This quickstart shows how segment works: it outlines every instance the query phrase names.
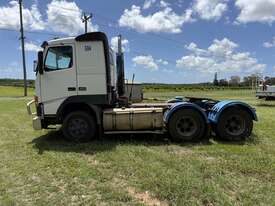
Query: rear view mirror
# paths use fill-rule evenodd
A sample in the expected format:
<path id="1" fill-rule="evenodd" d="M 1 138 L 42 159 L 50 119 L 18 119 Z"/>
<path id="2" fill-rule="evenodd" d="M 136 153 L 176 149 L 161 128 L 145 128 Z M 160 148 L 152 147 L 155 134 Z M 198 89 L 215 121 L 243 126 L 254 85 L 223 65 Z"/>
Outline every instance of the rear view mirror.
<path id="1" fill-rule="evenodd" d="M 37 71 L 41 74 L 43 74 L 43 52 L 41 51 L 39 51 L 38 54 L 37 69 Z"/>
<path id="2" fill-rule="evenodd" d="M 33 63 L 33 72 L 37 72 L 37 64 L 38 66 L 37 61 L 36 59 Z"/>

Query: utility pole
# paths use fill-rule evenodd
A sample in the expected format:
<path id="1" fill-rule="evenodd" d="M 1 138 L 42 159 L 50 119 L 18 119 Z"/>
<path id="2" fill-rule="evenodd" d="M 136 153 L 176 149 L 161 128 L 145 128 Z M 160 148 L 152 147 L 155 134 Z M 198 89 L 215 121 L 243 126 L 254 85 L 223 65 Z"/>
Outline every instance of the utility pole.
<path id="1" fill-rule="evenodd" d="M 88 31 L 87 25 L 89 20 L 94 16 L 91 14 L 87 16 L 86 13 L 84 13 L 82 18 L 82 22 L 85 23 L 85 33 L 89 32 Z"/>
<path id="2" fill-rule="evenodd" d="M 22 0 L 19 0 L 19 4 L 20 20 L 20 26 L 21 38 L 20 36 L 21 42 L 22 52 L 23 64 L 23 68 L 24 84 L 24 96 L 27 96 L 27 76 L 26 69 L 25 52 L 25 44 L 24 40 L 25 41 L 23 25 L 22 7 Z"/>
<path id="3" fill-rule="evenodd" d="M 121 55 L 122 53 L 122 36 L 120 33 L 118 36 L 118 54 Z"/>

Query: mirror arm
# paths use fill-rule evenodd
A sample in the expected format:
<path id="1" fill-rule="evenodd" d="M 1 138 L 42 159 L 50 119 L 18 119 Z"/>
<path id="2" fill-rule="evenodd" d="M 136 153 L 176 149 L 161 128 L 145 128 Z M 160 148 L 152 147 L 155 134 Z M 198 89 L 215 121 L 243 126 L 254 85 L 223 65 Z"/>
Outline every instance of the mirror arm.
<path id="1" fill-rule="evenodd" d="M 44 52 L 40 51 L 38 53 L 38 63 L 37 68 L 39 69 L 37 69 L 40 75 L 41 74 L 42 75 L 44 73 L 43 68 L 43 53 Z"/>

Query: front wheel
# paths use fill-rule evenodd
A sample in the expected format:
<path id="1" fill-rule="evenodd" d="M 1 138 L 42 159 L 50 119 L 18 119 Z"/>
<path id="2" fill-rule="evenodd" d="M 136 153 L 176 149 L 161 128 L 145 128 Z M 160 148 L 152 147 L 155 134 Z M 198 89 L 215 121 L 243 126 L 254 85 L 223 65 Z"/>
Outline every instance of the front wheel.
<path id="1" fill-rule="evenodd" d="M 192 141 L 198 141 L 202 139 L 206 133 L 206 123 L 204 119 L 201 114 L 193 109 L 183 109 L 174 113 L 170 120 L 168 124 L 168 128 L 170 135 L 172 139 L 173 140 L 177 142 Z"/>
<path id="2" fill-rule="evenodd" d="M 251 135 L 253 127 L 253 121 L 251 115 L 246 111 L 238 107 L 232 107 L 223 112 L 216 126 L 216 133 L 217 137 L 224 140 L 233 141 L 239 141 L 244 140 Z"/>
<path id="3" fill-rule="evenodd" d="M 96 125 L 95 121 L 93 117 L 87 113 L 82 111 L 76 111 L 71 113 L 66 116 L 63 122 L 62 128 L 63 134 L 67 140 L 75 142 L 87 142 L 94 138 L 94 137 L 96 133 Z"/>

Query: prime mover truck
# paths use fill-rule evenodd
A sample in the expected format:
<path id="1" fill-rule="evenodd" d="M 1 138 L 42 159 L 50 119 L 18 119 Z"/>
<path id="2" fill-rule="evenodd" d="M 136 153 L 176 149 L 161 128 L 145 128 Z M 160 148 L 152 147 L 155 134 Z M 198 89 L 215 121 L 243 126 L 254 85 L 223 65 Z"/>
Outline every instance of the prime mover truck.
<path id="1" fill-rule="evenodd" d="M 125 95 L 124 60 L 124 55 L 121 50 L 121 36 L 119 40 L 119 51 L 115 55 L 109 45 L 107 36 L 101 32 L 91 32 L 74 37 L 55 39 L 42 43 L 43 51 L 38 52 L 37 64 L 35 68 L 36 75 L 35 86 L 35 95 L 33 100 L 27 104 L 28 113 L 32 115 L 33 126 L 35 130 L 47 129 L 54 125 L 61 125 L 62 131 L 66 138 L 73 141 L 88 141 L 105 134 L 122 133 L 167 133 L 173 141 L 197 141 L 207 137 L 214 132 L 218 138 L 226 140 L 243 140 L 251 135 L 253 127 L 253 121 L 258 121 L 255 109 L 245 103 L 237 101 L 220 101 L 203 98 L 176 98 L 172 100 L 160 103 L 144 103 L 132 104 Z M 37 112 L 31 112 L 33 103 Z"/>

